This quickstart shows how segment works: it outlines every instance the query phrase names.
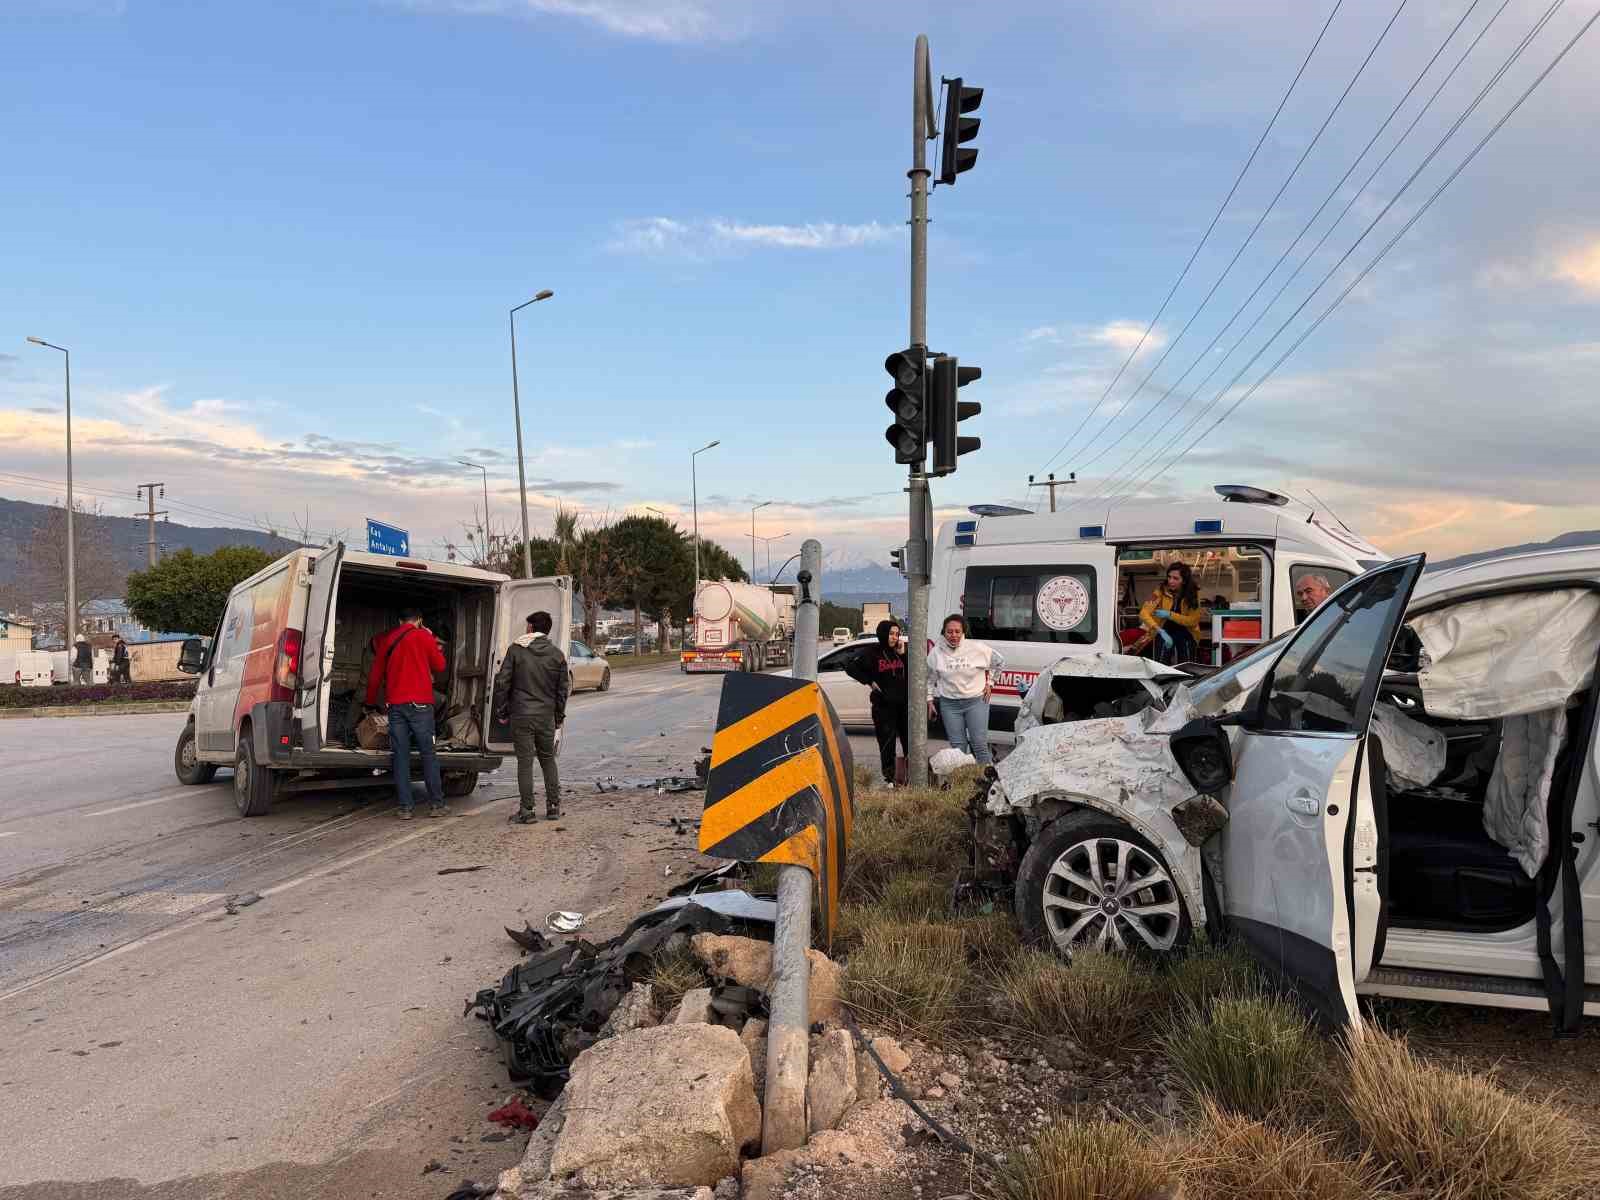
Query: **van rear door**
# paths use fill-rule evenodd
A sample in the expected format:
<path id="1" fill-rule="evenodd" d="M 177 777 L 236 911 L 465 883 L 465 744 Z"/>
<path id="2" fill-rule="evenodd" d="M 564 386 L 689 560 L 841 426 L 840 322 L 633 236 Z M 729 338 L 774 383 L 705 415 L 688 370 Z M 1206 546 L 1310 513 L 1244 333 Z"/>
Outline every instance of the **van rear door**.
<path id="1" fill-rule="evenodd" d="M 549 612 L 554 623 L 549 637 L 565 656 L 570 653 L 573 603 L 572 579 L 566 575 L 528 580 L 511 580 L 500 584 L 497 589 L 497 605 L 489 667 L 490 686 L 486 691 L 486 705 L 481 717 L 481 727 L 488 731 L 485 749 L 507 754 L 514 751 L 509 726 L 492 720 L 495 709 L 493 681 L 511 642 L 525 631 L 526 616 L 537 611 Z"/>
<path id="2" fill-rule="evenodd" d="M 340 542 L 318 554 L 310 569 L 310 590 L 301 642 L 299 678 L 294 700 L 294 716 L 301 731 L 301 745 L 308 751 L 322 750 L 327 699 L 331 686 L 335 646 L 328 634 L 333 622 L 334 605 L 345 551 L 344 543 Z"/>

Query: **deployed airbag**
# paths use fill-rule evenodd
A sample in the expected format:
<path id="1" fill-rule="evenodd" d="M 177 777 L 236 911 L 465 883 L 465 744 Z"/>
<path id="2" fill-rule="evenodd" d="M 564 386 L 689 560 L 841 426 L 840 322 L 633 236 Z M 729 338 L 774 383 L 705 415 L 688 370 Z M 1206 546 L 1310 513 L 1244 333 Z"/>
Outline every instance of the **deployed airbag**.
<path id="1" fill-rule="evenodd" d="M 1488 783 L 1483 809 L 1484 828 L 1491 838 L 1507 849 L 1530 877 L 1535 877 L 1549 850 L 1548 809 L 1546 801 L 1565 733 L 1566 709 L 1557 708 L 1508 718 L 1504 722 L 1500 752 Z"/>

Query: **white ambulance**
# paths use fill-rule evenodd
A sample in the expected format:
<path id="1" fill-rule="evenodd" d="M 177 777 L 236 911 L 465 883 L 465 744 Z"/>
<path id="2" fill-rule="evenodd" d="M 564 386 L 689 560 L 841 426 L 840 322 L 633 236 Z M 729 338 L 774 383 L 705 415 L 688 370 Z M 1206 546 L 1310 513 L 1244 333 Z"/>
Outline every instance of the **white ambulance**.
<path id="1" fill-rule="evenodd" d="M 1305 581 L 1319 577 L 1329 592 L 1390 558 L 1333 517 L 1282 494 L 1246 485 L 1217 485 L 1215 500 L 1129 503 L 1085 502 L 1054 514 L 976 506 L 970 517 L 941 524 L 933 546 L 928 637 L 935 638 L 946 615 L 964 615 L 971 638 L 990 644 L 1004 659 L 990 710 L 991 741 L 1009 745 L 1021 700 L 1040 673 L 1066 655 L 1124 652 L 1140 635 L 1139 609 L 1161 583 L 1169 566 L 1180 561 L 1191 566 L 1208 619 L 1200 630 L 1199 657 L 1203 664 L 1220 665 L 1294 626 L 1309 610 L 1298 610 L 1294 595 Z"/>

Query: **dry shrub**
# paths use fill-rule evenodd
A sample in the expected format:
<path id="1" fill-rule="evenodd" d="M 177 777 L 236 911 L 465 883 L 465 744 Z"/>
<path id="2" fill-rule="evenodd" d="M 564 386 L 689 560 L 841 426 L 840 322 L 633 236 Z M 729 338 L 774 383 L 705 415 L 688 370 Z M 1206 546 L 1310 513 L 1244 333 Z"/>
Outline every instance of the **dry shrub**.
<path id="1" fill-rule="evenodd" d="M 909 872 L 893 877 L 884 887 L 878 904 L 885 912 L 902 919 L 916 921 L 942 921 L 950 915 L 952 887 L 947 879 L 927 872 Z"/>
<path id="2" fill-rule="evenodd" d="M 1584 1128 L 1548 1103 L 1509 1093 L 1482 1075 L 1428 1063 L 1415 1056 L 1404 1041 L 1368 1025 L 1359 1041 L 1345 1044 L 1343 1058 L 1349 1076 L 1343 1099 L 1348 1115 L 1364 1141 L 1382 1161 L 1393 1165 L 1410 1194 L 1452 1200 L 1573 1200 L 1600 1194 L 1600 1147 Z"/>
<path id="3" fill-rule="evenodd" d="M 1164 1001 L 1159 978 L 1146 966 L 1131 956 L 1089 950 L 1077 953 L 1069 963 L 1046 951 L 1030 950 L 1015 956 L 995 981 L 1005 1018 L 1012 1024 L 1040 1036 L 1064 1035 L 1104 1052 L 1147 1040 Z"/>
<path id="4" fill-rule="evenodd" d="M 1257 1118 L 1290 1109 L 1324 1063 L 1321 1042 L 1305 1017 L 1287 1001 L 1269 994 L 1218 997 L 1206 1010 L 1186 1002 L 1168 1019 L 1161 1038 L 1162 1048 L 1195 1099 L 1210 1099 L 1227 1109 Z"/>
<path id="5" fill-rule="evenodd" d="M 1003 973 L 1023 950 L 1021 931 L 1013 914 L 1006 908 L 987 913 L 971 912 L 953 918 L 949 923 L 961 930 L 966 940 L 968 958 L 980 974 L 989 978 L 990 982 Z"/>
<path id="6" fill-rule="evenodd" d="M 1183 954 L 1175 958 L 1166 969 L 1165 982 L 1175 1005 L 1187 1004 L 1203 1011 L 1222 996 L 1242 996 L 1261 990 L 1260 978 L 1249 957 L 1237 943 L 1220 944 L 1197 938 Z"/>
<path id="7" fill-rule="evenodd" d="M 658 1013 L 669 1014 L 675 1009 L 686 992 L 707 985 L 707 977 L 686 943 L 663 951 L 653 956 L 646 980 L 652 985 L 654 999 Z"/>
<path id="8" fill-rule="evenodd" d="M 850 900 L 867 903 L 881 898 L 892 881 L 907 873 L 931 874 L 951 883 L 958 869 L 970 859 L 969 823 L 965 811 L 966 794 L 928 789 L 901 789 L 870 792 L 858 797 L 843 881 L 843 895 Z"/>
<path id="9" fill-rule="evenodd" d="M 971 1012 L 973 979 L 966 957 L 965 939 L 961 930 L 942 925 L 900 920 L 876 908 L 859 931 L 860 942 L 847 961 L 844 978 L 844 999 L 865 1018 L 897 1033 L 936 1040 L 955 1031 Z"/>
<path id="10" fill-rule="evenodd" d="M 1141 1137 L 1132 1126 L 1100 1120 L 1089 1122 L 1058 1120 L 1044 1129 L 1027 1147 L 1011 1155 L 996 1181 L 999 1193 L 1008 1200 L 1147 1200 L 1167 1194 L 1172 1170 L 1160 1148 Z"/>
<path id="11" fill-rule="evenodd" d="M 1178 1170 L 1184 1182 L 1183 1200 L 1369 1200 L 1383 1184 L 1383 1174 L 1368 1154 L 1353 1159 L 1340 1146 L 1332 1132 L 1272 1125 L 1227 1112 L 1207 1099 L 1178 1148 Z"/>

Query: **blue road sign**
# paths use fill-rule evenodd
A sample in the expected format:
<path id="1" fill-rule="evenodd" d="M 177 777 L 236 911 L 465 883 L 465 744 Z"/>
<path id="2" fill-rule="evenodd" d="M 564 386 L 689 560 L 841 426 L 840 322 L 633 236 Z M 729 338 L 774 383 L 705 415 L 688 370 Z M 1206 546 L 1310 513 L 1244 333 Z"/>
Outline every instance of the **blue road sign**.
<path id="1" fill-rule="evenodd" d="M 408 531 L 368 518 L 367 523 L 368 551 L 372 553 L 401 557 L 409 557 L 409 535 Z"/>

